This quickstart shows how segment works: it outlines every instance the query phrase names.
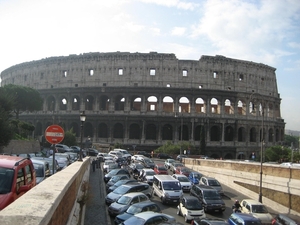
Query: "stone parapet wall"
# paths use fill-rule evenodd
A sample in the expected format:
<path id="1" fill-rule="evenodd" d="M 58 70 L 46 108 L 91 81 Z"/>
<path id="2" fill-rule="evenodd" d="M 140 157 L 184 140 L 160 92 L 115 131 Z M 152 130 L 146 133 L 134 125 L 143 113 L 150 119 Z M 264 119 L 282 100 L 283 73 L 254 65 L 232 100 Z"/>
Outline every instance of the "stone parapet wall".
<path id="1" fill-rule="evenodd" d="M 31 141 L 17 140 L 11 140 L 9 144 L 1 150 L 0 148 L 0 153 L 15 154 L 27 153 L 40 152 L 41 150 L 40 142 L 36 140 Z"/>
<path id="2" fill-rule="evenodd" d="M 0 212 L 0 217 L 1 225 L 21 225 L 25 224 L 46 225 L 55 225 L 59 224 L 62 225 L 79 224 L 78 221 L 83 221 L 84 217 L 83 215 L 87 194 L 89 178 L 90 162 L 90 158 L 84 158 L 84 162 L 75 162 L 65 169 L 48 178 L 19 198 Z"/>
<path id="3" fill-rule="evenodd" d="M 263 164 L 262 169 L 263 172 L 262 177 L 262 189 L 263 203 L 276 211 L 300 215 L 300 168 L 290 168 L 277 165 L 267 164 Z M 224 184 L 248 196 L 253 199 L 258 199 L 260 180 L 260 163 L 256 163 L 221 160 L 207 160 L 186 158 L 184 162 L 186 166 L 207 176 L 214 177 Z"/>

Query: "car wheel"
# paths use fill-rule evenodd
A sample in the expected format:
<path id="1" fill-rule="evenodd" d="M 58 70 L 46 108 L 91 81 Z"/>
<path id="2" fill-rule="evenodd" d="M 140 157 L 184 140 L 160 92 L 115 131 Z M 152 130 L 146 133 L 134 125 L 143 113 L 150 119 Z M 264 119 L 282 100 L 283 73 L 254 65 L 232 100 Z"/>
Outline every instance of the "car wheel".
<path id="1" fill-rule="evenodd" d="M 181 215 L 180 208 L 181 207 L 177 207 L 177 215 Z"/>

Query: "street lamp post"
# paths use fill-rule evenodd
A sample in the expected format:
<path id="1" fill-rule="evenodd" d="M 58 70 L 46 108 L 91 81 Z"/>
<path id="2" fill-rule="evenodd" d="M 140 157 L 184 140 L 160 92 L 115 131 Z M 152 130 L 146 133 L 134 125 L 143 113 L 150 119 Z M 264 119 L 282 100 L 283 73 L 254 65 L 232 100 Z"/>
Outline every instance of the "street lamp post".
<path id="1" fill-rule="evenodd" d="M 264 140 L 264 106 L 262 101 L 261 103 L 261 111 L 262 115 L 261 130 L 261 141 L 260 158 L 260 169 L 259 192 L 259 196 L 258 200 L 261 204 L 262 202 L 262 182 L 263 166 L 263 156 Z M 252 99 L 252 96 L 254 93 L 250 96 L 250 99 Z M 255 94 L 262 96 L 260 94 L 256 93 Z"/>
<path id="2" fill-rule="evenodd" d="M 84 111 L 82 111 L 81 115 L 80 113 L 81 128 L 81 143 L 80 147 L 79 160 L 77 161 L 83 161 L 83 154 L 82 150 L 83 146 L 83 129 L 84 123 L 86 119 L 86 116 Z"/>

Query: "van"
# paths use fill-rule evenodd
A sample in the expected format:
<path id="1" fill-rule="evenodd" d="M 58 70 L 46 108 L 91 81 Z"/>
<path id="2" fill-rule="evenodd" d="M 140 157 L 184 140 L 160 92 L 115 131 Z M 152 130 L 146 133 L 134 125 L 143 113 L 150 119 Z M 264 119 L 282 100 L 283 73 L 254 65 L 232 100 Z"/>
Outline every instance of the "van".
<path id="1" fill-rule="evenodd" d="M 28 158 L 23 158 L 14 156 L 0 155 L 0 210 L 4 209 L 7 206 L 31 189 L 36 185 L 36 181 L 35 170 L 32 161 Z"/>
<path id="2" fill-rule="evenodd" d="M 161 200 L 163 204 L 168 203 L 174 203 L 178 204 L 180 200 L 180 199 L 183 194 L 180 182 L 176 179 L 174 178 L 170 175 L 154 175 L 153 178 L 153 194 L 157 195 Z"/>
<path id="3" fill-rule="evenodd" d="M 38 184 L 42 182 L 44 180 L 51 175 L 50 170 L 49 162 L 45 161 L 46 160 L 41 160 L 32 158 L 31 160 L 35 169 L 36 173 L 36 184 Z"/>

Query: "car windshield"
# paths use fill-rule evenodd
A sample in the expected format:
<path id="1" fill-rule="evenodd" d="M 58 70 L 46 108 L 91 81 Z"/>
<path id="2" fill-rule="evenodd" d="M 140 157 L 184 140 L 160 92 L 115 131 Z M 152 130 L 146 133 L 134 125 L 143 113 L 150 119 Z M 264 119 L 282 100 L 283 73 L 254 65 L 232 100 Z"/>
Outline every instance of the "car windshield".
<path id="1" fill-rule="evenodd" d="M 117 202 L 118 203 L 124 205 L 128 205 L 130 203 L 131 199 L 131 198 L 127 196 L 123 196 L 119 198 Z"/>
<path id="2" fill-rule="evenodd" d="M 264 205 L 252 205 L 252 213 L 268 213 L 268 211 Z"/>
<path id="3" fill-rule="evenodd" d="M 44 170 L 42 165 L 33 163 L 36 173 L 36 177 L 44 177 Z"/>
<path id="4" fill-rule="evenodd" d="M 209 187 L 210 186 L 220 186 L 220 183 L 216 180 L 208 180 Z"/>
<path id="5" fill-rule="evenodd" d="M 130 206 L 126 212 L 126 213 L 131 214 L 133 215 L 141 212 L 142 210 L 142 208 L 134 206 L 133 204 L 132 206 Z"/>
<path id="6" fill-rule="evenodd" d="M 150 159 L 145 158 L 144 161 L 147 163 L 152 163 L 154 162 Z"/>
<path id="7" fill-rule="evenodd" d="M 197 199 L 191 199 L 187 201 L 185 207 L 187 208 L 185 209 L 192 210 L 202 210 L 202 206 L 201 202 Z"/>
<path id="8" fill-rule="evenodd" d="M 180 190 L 181 188 L 181 186 L 179 182 L 163 182 L 163 186 L 164 190 Z"/>
<path id="9" fill-rule="evenodd" d="M 113 191 L 113 193 L 118 194 L 122 194 L 122 195 L 126 193 L 128 192 L 126 191 L 128 191 L 130 187 L 124 186 L 122 185 L 120 186 Z"/>
<path id="10" fill-rule="evenodd" d="M 212 191 L 204 191 L 203 193 L 204 199 L 211 200 L 217 200 L 221 199 L 221 198 L 218 192 L 216 191 L 210 190 Z"/>
<path id="11" fill-rule="evenodd" d="M 0 194 L 5 194 L 10 192 L 11 190 L 12 183 L 14 175 L 14 170 L 6 168 L 0 168 Z"/>
<path id="12" fill-rule="evenodd" d="M 146 171 L 146 176 L 151 176 L 155 175 L 155 172 L 153 171 Z"/>
<path id="13" fill-rule="evenodd" d="M 186 177 L 178 177 L 178 180 L 181 182 L 189 182 L 189 179 Z"/>

